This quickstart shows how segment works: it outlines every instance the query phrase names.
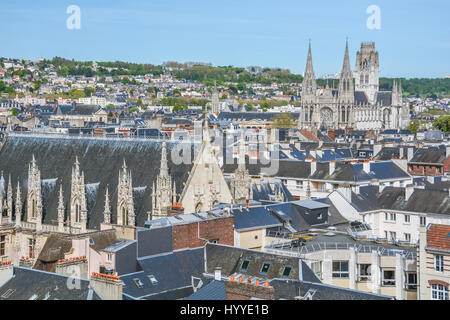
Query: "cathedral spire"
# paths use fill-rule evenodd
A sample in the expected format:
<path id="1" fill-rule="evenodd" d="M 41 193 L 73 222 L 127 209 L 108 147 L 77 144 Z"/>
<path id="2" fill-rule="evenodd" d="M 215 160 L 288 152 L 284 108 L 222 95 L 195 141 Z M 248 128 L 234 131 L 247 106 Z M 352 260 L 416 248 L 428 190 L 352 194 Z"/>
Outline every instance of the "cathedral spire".
<path id="1" fill-rule="evenodd" d="M 12 213 L 13 195 L 13 190 L 11 180 L 11 175 L 9 175 L 8 183 L 7 198 L 7 217 L 10 222 L 12 218 Z"/>
<path id="2" fill-rule="evenodd" d="M 109 224 L 111 223 L 111 211 L 109 199 L 108 185 L 106 188 L 105 198 L 104 215 L 104 223 Z"/>
<path id="3" fill-rule="evenodd" d="M 169 175 L 168 172 L 167 154 L 166 143 L 165 138 L 164 137 L 162 144 L 161 159 L 160 171 L 160 175 L 161 177 L 165 177 Z"/>
<path id="4" fill-rule="evenodd" d="M 64 202 L 63 197 L 62 184 L 60 184 L 60 187 L 58 199 L 58 206 L 57 210 L 58 214 L 58 229 L 60 232 L 64 232 Z"/>
<path id="5" fill-rule="evenodd" d="M 18 180 L 17 185 L 16 203 L 15 210 L 15 216 L 16 214 L 15 222 L 17 226 L 20 226 L 21 222 L 22 210 L 22 203 L 21 199 L 20 184 Z"/>
<path id="6" fill-rule="evenodd" d="M 352 104 L 354 101 L 354 93 L 353 74 L 350 65 L 349 53 L 348 44 L 348 39 L 346 42 L 345 52 L 342 70 L 340 77 L 339 86 L 339 98 L 341 103 Z"/>
<path id="7" fill-rule="evenodd" d="M 315 93 L 316 85 L 316 81 L 313 66 L 311 48 L 311 41 L 309 41 L 308 54 L 306 66 L 305 68 L 304 77 L 302 85 L 303 92 L 311 94 Z"/>

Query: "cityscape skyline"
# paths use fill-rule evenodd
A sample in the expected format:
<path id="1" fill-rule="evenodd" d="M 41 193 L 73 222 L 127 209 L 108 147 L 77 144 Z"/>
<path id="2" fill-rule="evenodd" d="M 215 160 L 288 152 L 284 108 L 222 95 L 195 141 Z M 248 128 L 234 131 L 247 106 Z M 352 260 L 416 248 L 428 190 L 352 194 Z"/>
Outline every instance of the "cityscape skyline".
<path id="1" fill-rule="evenodd" d="M 50 59 L 55 56 L 84 61 L 123 61 L 141 63 L 161 64 L 166 61 L 194 61 L 210 63 L 216 66 L 230 65 L 244 67 L 255 65 L 288 69 L 297 74 L 302 74 L 307 54 L 308 40 L 311 39 L 314 68 L 318 77 L 339 72 L 344 54 L 345 41 L 348 36 L 351 68 L 355 68 L 355 55 L 361 42 L 376 42 L 377 50 L 384 53 L 380 56 L 380 77 L 432 78 L 442 78 L 449 74 L 450 66 L 448 59 L 450 47 L 448 42 L 435 40 L 448 38 L 449 25 L 443 17 L 450 4 L 434 0 L 435 5 L 423 5 L 416 1 L 408 4 L 408 13 L 403 13 L 405 5 L 383 1 L 349 1 L 345 6 L 329 1 L 308 5 L 307 11 L 305 2 L 284 1 L 276 5 L 265 2 L 257 6 L 254 0 L 241 3 L 233 1 L 221 6 L 200 1 L 193 3 L 183 3 L 179 1 L 146 3 L 141 1 L 128 1 L 126 5 L 117 1 L 104 2 L 60 1 L 56 6 L 49 1 L 43 1 L 38 4 L 23 0 L 20 5 L 11 3 L 3 6 L 5 17 L 12 17 L 0 21 L 0 26 L 8 30 L 4 37 L 4 43 L 10 44 L 2 48 L 0 55 L 7 58 L 32 59 L 43 58 Z M 65 25 L 70 15 L 66 11 L 71 4 L 80 7 L 80 29 L 71 30 Z M 370 16 L 366 11 L 373 4 L 380 9 L 380 29 L 371 30 L 365 25 Z M 432 10 L 437 6 L 441 6 L 442 10 Z M 434 37 L 426 37 L 431 31 Z"/>

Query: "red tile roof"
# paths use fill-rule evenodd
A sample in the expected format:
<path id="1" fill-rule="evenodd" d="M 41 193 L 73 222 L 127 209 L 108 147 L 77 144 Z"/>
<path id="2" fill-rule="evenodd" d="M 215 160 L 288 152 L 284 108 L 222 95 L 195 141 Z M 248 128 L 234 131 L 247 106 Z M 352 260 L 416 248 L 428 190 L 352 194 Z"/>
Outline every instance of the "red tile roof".
<path id="1" fill-rule="evenodd" d="M 431 224 L 427 231 L 427 247 L 438 249 L 450 250 L 450 227 L 449 225 L 445 225 Z"/>
<path id="2" fill-rule="evenodd" d="M 315 136 L 314 136 L 312 132 L 305 130 L 299 130 L 300 134 L 302 135 L 311 142 L 316 142 L 320 140 Z"/>

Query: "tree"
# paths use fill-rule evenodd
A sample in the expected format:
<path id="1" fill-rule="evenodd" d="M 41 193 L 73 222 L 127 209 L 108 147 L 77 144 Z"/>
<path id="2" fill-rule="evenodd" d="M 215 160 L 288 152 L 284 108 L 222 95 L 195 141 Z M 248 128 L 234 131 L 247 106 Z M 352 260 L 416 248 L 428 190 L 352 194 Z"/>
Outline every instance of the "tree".
<path id="1" fill-rule="evenodd" d="M 450 116 L 441 116 L 433 121 L 433 127 L 442 131 L 447 134 L 449 134 L 450 132 Z"/>
<path id="2" fill-rule="evenodd" d="M 294 120 L 291 114 L 287 113 L 277 114 L 273 119 L 273 122 L 272 127 L 275 128 L 288 128 L 295 127 L 296 125 Z"/>
<path id="3" fill-rule="evenodd" d="M 18 114 L 18 113 L 17 109 L 12 109 L 12 114 L 13 116 L 17 116 Z"/>
<path id="4" fill-rule="evenodd" d="M 136 101 L 136 105 L 141 107 L 142 105 L 143 107 L 143 102 L 141 98 L 138 98 L 137 103 Z"/>
<path id="5" fill-rule="evenodd" d="M 86 87 L 85 89 L 84 87 L 84 92 L 86 97 L 91 97 L 92 95 L 95 91 L 95 89 L 91 87 Z"/>
<path id="6" fill-rule="evenodd" d="M 419 120 L 413 120 L 413 122 L 412 120 L 408 126 L 408 130 L 410 130 L 414 135 L 415 136 L 417 135 L 417 131 L 419 130 L 421 123 Z"/>
<path id="7" fill-rule="evenodd" d="M 134 113 L 139 111 L 139 108 L 137 107 L 132 107 L 131 109 L 130 107 L 129 113 Z"/>

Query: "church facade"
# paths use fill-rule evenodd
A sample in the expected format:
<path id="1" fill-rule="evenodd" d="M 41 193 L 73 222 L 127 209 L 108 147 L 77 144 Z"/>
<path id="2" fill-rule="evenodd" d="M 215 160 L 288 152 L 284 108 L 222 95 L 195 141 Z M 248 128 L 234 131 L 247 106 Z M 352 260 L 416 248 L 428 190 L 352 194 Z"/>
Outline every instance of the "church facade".
<path id="1" fill-rule="evenodd" d="M 300 116 L 298 122 L 299 128 L 317 129 L 322 128 L 344 129 L 349 128 L 360 130 L 380 130 L 406 127 L 409 123 L 409 107 L 402 102 L 402 88 L 401 83 L 394 82 L 393 91 L 379 91 L 379 55 L 375 48 L 375 43 L 362 43 L 361 47 L 356 56 L 356 69 L 352 71 L 350 65 L 348 42 L 346 44 L 343 66 L 340 75 L 338 89 L 330 87 L 328 83 L 324 89 L 318 89 L 312 61 L 311 44 L 309 44 L 308 54 L 302 87 Z"/>

